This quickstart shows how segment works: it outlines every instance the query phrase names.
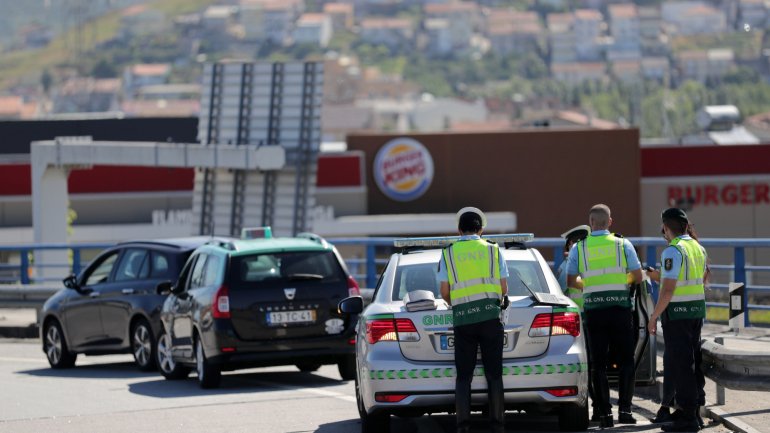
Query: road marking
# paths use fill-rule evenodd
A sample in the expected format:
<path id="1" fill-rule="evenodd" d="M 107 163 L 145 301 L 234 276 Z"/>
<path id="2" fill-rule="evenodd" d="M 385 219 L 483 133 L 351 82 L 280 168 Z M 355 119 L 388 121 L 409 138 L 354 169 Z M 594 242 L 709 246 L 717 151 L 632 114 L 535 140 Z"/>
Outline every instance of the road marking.
<path id="1" fill-rule="evenodd" d="M 283 385 L 273 382 L 258 380 L 253 380 L 252 382 L 259 384 L 263 386 L 271 387 L 287 391 L 298 391 L 315 395 L 334 398 L 348 402 L 356 403 L 356 397 L 332 391 L 289 385 Z"/>

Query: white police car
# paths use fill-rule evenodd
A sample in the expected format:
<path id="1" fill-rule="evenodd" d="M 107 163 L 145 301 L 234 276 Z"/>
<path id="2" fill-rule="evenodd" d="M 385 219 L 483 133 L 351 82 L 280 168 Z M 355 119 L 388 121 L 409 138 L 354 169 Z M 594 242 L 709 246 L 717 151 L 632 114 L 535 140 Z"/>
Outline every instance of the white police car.
<path id="1" fill-rule="evenodd" d="M 372 302 L 359 317 L 356 346 L 356 398 L 364 432 L 389 430 L 390 414 L 417 416 L 427 413 L 454 412 L 455 371 L 453 349 L 452 311 L 440 297 L 436 275 L 442 247 L 456 241 L 457 237 L 401 239 L 394 244 L 404 250 L 392 256 L 377 284 Z M 557 414 L 561 430 L 578 431 L 588 428 L 587 360 L 580 316 L 575 304 L 564 295 L 547 263 L 536 249 L 527 248 L 523 242 L 533 239 L 531 234 L 483 236 L 499 244 L 509 270 L 508 284 L 510 307 L 502 313 L 505 332 L 503 368 L 506 410 L 521 409 L 531 412 Z M 472 401 L 476 410 L 483 410 L 487 405 L 486 383 L 480 362 L 472 384 Z M 339 309 L 347 313 L 359 313 L 364 308 L 361 297 L 350 297 L 340 302 Z"/>

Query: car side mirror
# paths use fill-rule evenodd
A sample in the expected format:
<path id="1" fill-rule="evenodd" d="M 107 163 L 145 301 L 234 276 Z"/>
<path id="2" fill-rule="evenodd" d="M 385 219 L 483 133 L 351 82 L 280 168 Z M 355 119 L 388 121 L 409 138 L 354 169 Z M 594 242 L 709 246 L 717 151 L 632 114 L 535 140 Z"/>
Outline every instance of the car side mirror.
<path id="1" fill-rule="evenodd" d="M 75 290 L 79 290 L 79 286 L 77 280 L 77 278 L 75 274 L 70 274 L 70 275 L 63 279 L 63 284 L 66 288 Z"/>
<path id="2" fill-rule="evenodd" d="M 338 303 L 338 313 L 343 314 L 360 314 L 363 310 L 364 305 L 362 296 L 352 296 L 346 298 L 342 300 Z"/>
<path id="3" fill-rule="evenodd" d="M 159 295 L 167 295 L 173 291 L 173 283 L 170 281 L 164 281 L 156 285 L 156 293 Z"/>

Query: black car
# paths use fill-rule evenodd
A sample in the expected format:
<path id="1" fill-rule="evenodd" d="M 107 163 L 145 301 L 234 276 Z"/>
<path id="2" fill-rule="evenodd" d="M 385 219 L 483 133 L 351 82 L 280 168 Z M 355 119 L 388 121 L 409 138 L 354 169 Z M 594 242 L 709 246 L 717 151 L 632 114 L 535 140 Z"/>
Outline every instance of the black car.
<path id="1" fill-rule="evenodd" d="M 41 337 L 43 349 L 52 368 L 66 368 L 74 366 L 78 353 L 90 355 L 132 353 L 140 370 L 151 370 L 156 367 L 155 344 L 160 327 L 160 310 L 166 296 L 157 295 L 156 286 L 161 282 L 176 278 L 193 250 L 211 239 L 207 236 L 175 239 L 123 242 L 102 252 L 77 276 L 71 275 L 64 280 L 65 287 L 46 301 L 41 314 Z"/>
<path id="2" fill-rule="evenodd" d="M 195 367 L 201 388 L 219 387 L 221 371 L 264 366 L 295 365 L 302 371 L 314 371 L 324 364 L 337 364 L 342 380 L 352 380 L 355 376 L 355 327 L 357 316 L 343 317 L 337 310 L 338 301 L 361 292 L 334 247 L 316 236 L 291 238 L 273 238 L 216 242 L 200 247 L 190 258 L 178 281 L 173 286 L 170 282 L 158 288 L 161 293 L 172 291 L 163 307 L 161 316 L 163 328 L 157 342 L 158 363 L 161 374 L 168 380 L 184 378 Z"/>

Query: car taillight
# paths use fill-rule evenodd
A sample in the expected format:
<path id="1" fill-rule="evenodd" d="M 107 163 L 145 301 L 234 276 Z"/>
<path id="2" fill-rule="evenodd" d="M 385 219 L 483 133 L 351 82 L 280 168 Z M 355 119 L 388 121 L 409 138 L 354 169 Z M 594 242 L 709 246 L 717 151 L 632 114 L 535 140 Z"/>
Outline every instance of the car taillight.
<path id="1" fill-rule="evenodd" d="M 229 291 L 227 286 L 223 285 L 217 290 L 215 295 L 212 310 L 212 314 L 215 319 L 227 319 L 231 318 L 229 300 Z"/>
<path id="2" fill-rule="evenodd" d="M 578 392 L 577 387 L 569 387 L 565 388 L 561 388 L 551 389 L 544 390 L 548 393 L 556 397 L 561 397 L 576 396 Z"/>
<path id="3" fill-rule="evenodd" d="M 399 402 L 410 396 L 407 394 L 395 394 L 375 393 L 375 401 L 379 402 L 394 403 Z"/>
<path id="4" fill-rule="evenodd" d="M 553 335 L 570 335 L 577 337 L 580 333 L 580 317 L 578 313 L 574 312 L 558 312 L 556 313 L 546 313 L 538 314 L 534 319 L 530 328 L 529 333 L 529 337 L 543 337 Z"/>
<path id="5" fill-rule="evenodd" d="M 359 286 L 356 281 L 352 276 L 348 276 L 347 283 L 348 281 L 348 288 L 349 296 L 360 296 L 360 290 Z"/>
<path id="6" fill-rule="evenodd" d="M 413 323 L 410 319 L 374 319 L 366 322 L 366 336 L 368 344 L 374 344 L 381 341 L 419 341 L 419 335 Z"/>

